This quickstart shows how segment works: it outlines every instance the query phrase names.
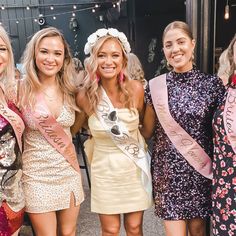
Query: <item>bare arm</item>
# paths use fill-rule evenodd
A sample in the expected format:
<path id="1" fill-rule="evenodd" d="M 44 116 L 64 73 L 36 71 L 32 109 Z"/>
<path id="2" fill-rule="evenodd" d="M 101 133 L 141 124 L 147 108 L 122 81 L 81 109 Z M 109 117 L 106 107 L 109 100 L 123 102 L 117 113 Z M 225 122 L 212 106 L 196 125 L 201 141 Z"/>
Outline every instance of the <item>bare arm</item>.
<path id="1" fill-rule="evenodd" d="M 76 112 L 76 116 L 74 124 L 71 128 L 72 135 L 75 135 L 82 127 L 87 125 L 88 113 L 88 108 L 90 107 L 86 93 L 84 89 L 79 89 L 76 95 L 76 103 L 79 108 L 80 108 L 81 112 Z"/>
<path id="2" fill-rule="evenodd" d="M 83 111 L 79 112 L 76 112 L 75 120 L 74 124 L 71 128 L 71 132 L 73 136 L 77 133 L 78 133 L 79 130 L 86 125 L 87 121 L 87 116 L 85 112 Z"/>
<path id="3" fill-rule="evenodd" d="M 144 115 L 143 124 L 142 122 L 142 127 L 140 129 L 141 134 L 142 134 L 145 139 L 149 139 L 152 135 L 154 130 L 156 117 L 156 114 L 152 107 L 153 106 L 151 106 L 147 104 L 146 107 Z"/>

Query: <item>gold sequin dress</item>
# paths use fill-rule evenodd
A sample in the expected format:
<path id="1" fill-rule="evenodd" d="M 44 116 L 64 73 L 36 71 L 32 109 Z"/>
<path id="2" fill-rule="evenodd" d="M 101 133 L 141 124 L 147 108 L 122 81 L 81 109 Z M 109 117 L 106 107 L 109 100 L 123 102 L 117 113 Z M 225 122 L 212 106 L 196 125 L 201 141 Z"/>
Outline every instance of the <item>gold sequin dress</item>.
<path id="1" fill-rule="evenodd" d="M 94 150 L 91 165 L 91 211 L 102 214 L 115 214 L 126 213 L 144 210 L 150 207 L 151 203 L 141 181 L 141 171 L 132 160 L 128 157 L 116 146 L 107 132 L 106 132 L 101 123 L 95 115 L 90 115 L 88 122 L 94 141 Z M 128 128 L 130 135 L 144 145 L 144 143 L 138 128 L 139 122 L 139 116 L 137 110 L 131 111 L 128 109 L 125 108 L 121 109 L 117 109 L 117 115 L 119 119 Z"/>
<path id="2" fill-rule="evenodd" d="M 76 171 L 73 168 L 59 152 L 43 137 L 41 133 L 36 127 L 31 117 L 31 114 L 24 110 L 23 117 L 26 124 L 26 128 L 24 136 L 24 150 L 22 158 L 23 160 L 23 188 L 26 199 L 26 211 L 30 213 L 42 213 L 70 208 L 70 196 L 73 192 L 75 199 L 75 205 L 79 205 L 84 200 L 84 196 L 81 179 L 81 175 Z M 70 109 L 63 105 L 62 112 L 56 120 L 63 128 L 70 138 L 71 137 L 70 128 L 74 123 L 75 115 Z"/>

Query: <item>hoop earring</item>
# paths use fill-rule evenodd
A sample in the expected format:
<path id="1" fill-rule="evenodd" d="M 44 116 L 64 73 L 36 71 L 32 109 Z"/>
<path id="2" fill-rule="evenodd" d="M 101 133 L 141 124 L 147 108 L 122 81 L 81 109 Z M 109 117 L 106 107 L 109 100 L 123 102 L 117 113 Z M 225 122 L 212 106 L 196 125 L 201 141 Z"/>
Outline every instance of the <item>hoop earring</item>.
<path id="1" fill-rule="evenodd" d="M 120 83 L 124 82 L 124 75 L 123 71 L 120 72 L 119 81 Z"/>

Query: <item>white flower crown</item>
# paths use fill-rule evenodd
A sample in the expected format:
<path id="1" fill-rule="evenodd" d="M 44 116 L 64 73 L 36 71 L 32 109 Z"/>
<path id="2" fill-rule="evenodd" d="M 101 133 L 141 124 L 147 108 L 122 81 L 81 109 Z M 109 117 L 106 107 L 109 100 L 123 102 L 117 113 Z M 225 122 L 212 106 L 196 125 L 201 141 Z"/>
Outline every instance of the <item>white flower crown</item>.
<path id="1" fill-rule="evenodd" d="M 119 40 L 122 44 L 126 53 L 129 53 L 131 50 L 131 48 L 126 36 L 125 35 L 123 32 L 119 32 L 117 29 L 111 28 L 108 29 L 102 28 L 100 29 L 99 29 L 94 33 L 90 35 L 87 39 L 87 43 L 85 45 L 84 49 L 84 53 L 87 55 L 91 53 L 92 49 L 94 46 L 97 40 L 104 36 L 109 35 L 118 38 Z"/>

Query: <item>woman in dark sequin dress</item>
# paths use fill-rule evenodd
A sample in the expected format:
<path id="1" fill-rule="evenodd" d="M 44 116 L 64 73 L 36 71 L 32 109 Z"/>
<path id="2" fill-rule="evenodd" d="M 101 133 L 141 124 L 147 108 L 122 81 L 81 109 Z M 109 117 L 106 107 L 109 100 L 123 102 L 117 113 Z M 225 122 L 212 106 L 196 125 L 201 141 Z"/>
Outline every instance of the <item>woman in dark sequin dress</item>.
<path id="1" fill-rule="evenodd" d="M 146 104 L 147 104 L 142 132 L 145 137 L 150 137 L 154 130 L 154 141 L 151 168 L 152 168 L 153 186 L 153 191 L 155 206 L 155 212 L 157 216 L 164 220 L 166 235 L 171 236 L 185 236 L 187 227 L 191 236 L 200 235 L 205 236 L 205 219 L 209 217 L 211 210 L 211 180 L 205 177 L 195 170 L 181 154 L 170 140 L 156 115 L 153 102 L 150 91 L 151 87 L 149 85 L 146 90 Z M 168 104 L 171 115 L 174 119 L 201 147 L 207 153 L 209 157 L 212 157 L 213 146 L 212 141 L 212 130 L 211 126 L 213 113 L 223 96 L 224 91 L 224 87 L 221 81 L 216 77 L 201 72 L 194 67 L 192 60 L 195 43 L 187 25 L 183 22 L 176 21 L 169 24 L 166 28 L 163 35 L 163 43 L 165 56 L 168 62 L 173 68 L 172 72 L 167 73 L 166 80 L 168 99 Z"/>
<path id="2" fill-rule="evenodd" d="M 232 236 L 236 235 L 236 174 L 235 176 L 236 168 L 236 149 L 230 141 L 231 139 L 227 133 L 227 129 L 231 124 L 236 122 L 235 120 L 228 119 L 228 122 L 225 128 L 224 123 L 224 110 L 228 110 L 227 107 L 227 97 L 229 93 L 229 90 L 236 91 L 236 34 L 233 39 L 229 45 L 226 52 L 226 57 L 229 63 L 224 62 L 230 66 L 226 67 L 223 65 L 219 65 L 226 68 L 225 70 L 230 78 L 229 84 L 226 86 L 227 90 L 225 94 L 224 100 L 215 113 L 213 121 L 214 139 L 214 148 L 213 171 L 213 188 L 212 192 L 213 210 L 213 235 L 218 236 Z M 235 135 L 236 130 L 232 128 L 233 134 Z M 236 108 L 232 116 L 235 117 Z M 235 98 L 233 105 L 236 106 Z"/>

